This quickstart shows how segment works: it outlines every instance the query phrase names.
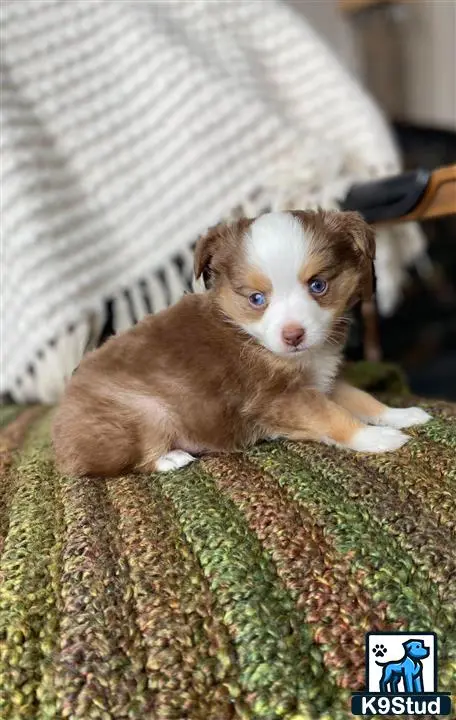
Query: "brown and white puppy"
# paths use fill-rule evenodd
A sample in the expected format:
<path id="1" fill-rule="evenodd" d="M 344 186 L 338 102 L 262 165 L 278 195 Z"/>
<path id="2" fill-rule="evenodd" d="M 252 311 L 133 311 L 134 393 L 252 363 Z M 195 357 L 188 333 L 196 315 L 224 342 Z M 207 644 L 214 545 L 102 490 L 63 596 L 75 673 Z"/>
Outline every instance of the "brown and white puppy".
<path id="1" fill-rule="evenodd" d="M 179 303 L 112 339 L 84 359 L 68 385 L 53 426 L 53 437 L 59 468 L 70 475 L 111 476 L 132 470 L 163 471 L 183 467 L 201 453 L 238 450 L 262 439 L 282 437 L 338 444 L 359 451 L 379 452 L 395 450 L 409 439 L 398 429 L 427 421 L 430 416 L 418 408 L 392 409 L 337 379 L 346 329 L 345 311 L 359 296 L 374 257 L 374 233 L 358 214 L 333 212 L 290 212 L 265 214 L 254 220 L 243 219 L 230 226 L 218 226 L 200 239 L 195 252 L 195 277 L 205 276 L 209 289 L 204 293 L 185 296 Z"/>

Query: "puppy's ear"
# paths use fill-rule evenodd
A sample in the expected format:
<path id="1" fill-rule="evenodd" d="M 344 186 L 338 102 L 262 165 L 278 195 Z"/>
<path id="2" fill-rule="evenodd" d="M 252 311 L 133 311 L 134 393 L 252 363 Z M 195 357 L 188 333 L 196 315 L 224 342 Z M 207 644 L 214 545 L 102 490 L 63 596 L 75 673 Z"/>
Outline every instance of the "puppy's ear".
<path id="1" fill-rule="evenodd" d="M 227 233 L 227 226 L 221 223 L 211 228 L 203 235 L 198 239 L 194 253 L 194 273 L 197 280 L 203 275 L 204 284 L 207 286 L 211 273 L 213 260 L 217 251 L 226 239 Z"/>
<path id="2" fill-rule="evenodd" d="M 368 263 L 372 263 L 375 257 L 375 233 L 372 227 L 368 225 L 358 212 L 325 211 L 322 214 L 324 224 L 329 231 L 340 233 L 344 238 L 349 239 L 360 258 L 365 259 Z"/>
<path id="3" fill-rule="evenodd" d="M 217 274 L 227 270 L 232 259 L 239 250 L 242 238 L 253 220 L 246 218 L 241 218 L 230 224 L 221 223 L 209 229 L 205 235 L 201 236 L 196 245 L 194 255 L 194 273 L 197 281 L 202 275 L 206 289 L 211 286 Z"/>
<path id="4" fill-rule="evenodd" d="M 366 260 L 370 264 L 374 261 L 376 248 L 375 241 L 375 231 L 362 217 L 358 212 L 344 212 L 342 215 L 344 224 L 346 229 L 351 236 L 356 249 Z"/>

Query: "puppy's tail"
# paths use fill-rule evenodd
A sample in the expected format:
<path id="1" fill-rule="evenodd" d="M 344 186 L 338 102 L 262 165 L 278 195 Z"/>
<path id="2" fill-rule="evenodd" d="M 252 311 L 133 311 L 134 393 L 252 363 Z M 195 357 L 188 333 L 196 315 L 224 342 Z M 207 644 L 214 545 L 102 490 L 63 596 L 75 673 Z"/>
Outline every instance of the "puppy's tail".
<path id="1" fill-rule="evenodd" d="M 69 403 L 65 397 L 56 412 L 52 429 L 52 436 L 58 469 L 63 473 L 70 476 L 112 477 L 131 471 L 137 464 L 140 458 L 140 445 L 136 424 L 127 409 L 111 405 L 108 408 L 101 398 L 98 403 L 84 403 L 73 397 Z"/>

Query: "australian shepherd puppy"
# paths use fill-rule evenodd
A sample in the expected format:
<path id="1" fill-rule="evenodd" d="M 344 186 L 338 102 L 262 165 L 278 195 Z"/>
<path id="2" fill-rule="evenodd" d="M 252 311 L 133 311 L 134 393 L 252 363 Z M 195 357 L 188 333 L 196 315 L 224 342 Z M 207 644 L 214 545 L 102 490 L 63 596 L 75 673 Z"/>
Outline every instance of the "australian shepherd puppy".
<path id="1" fill-rule="evenodd" d="M 286 438 L 324 442 L 363 452 L 395 451 L 409 439 L 400 429 L 425 422 L 431 417 L 419 408 L 392 409 L 338 379 L 347 322 L 343 313 L 358 299 L 371 267 L 375 245 L 373 231 L 357 213 L 321 212 L 271 213 L 214 228 L 198 241 L 195 253 L 195 278 L 205 277 L 206 292 L 186 295 L 176 305 L 146 319 L 85 357 L 69 383 L 53 424 L 53 437 L 59 469 L 70 475 L 112 476 L 134 470 L 163 471 L 178 469 L 204 453 L 237 451 L 263 439 Z"/>

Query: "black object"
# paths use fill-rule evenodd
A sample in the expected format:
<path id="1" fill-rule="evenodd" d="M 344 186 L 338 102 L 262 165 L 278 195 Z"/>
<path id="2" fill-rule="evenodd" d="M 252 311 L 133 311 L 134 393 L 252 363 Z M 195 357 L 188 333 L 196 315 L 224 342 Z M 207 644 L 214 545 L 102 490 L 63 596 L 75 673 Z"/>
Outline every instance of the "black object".
<path id="1" fill-rule="evenodd" d="M 374 181 L 356 184 L 351 187 L 345 199 L 340 202 L 341 209 L 346 211 L 351 210 L 358 211 L 368 223 L 374 223 L 398 219 L 413 211 L 423 196 L 431 177 L 431 172 L 423 169 L 414 170 L 401 175 Z"/>

